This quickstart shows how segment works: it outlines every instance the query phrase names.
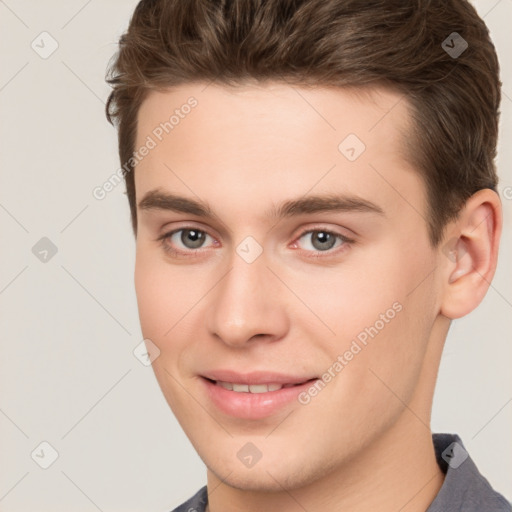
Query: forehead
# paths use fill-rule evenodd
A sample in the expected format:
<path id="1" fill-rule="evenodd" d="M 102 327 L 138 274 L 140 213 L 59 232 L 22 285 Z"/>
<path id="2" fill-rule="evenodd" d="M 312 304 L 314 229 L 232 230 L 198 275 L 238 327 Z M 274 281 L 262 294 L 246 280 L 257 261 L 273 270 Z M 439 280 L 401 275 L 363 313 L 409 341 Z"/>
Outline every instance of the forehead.
<path id="1" fill-rule="evenodd" d="M 271 134 L 281 133 L 285 130 L 291 132 L 293 127 L 308 122 L 307 126 L 302 125 L 305 135 L 313 129 L 323 129 L 340 135 L 349 128 L 369 142 L 385 131 L 388 137 L 406 133 L 410 122 L 407 99 L 397 91 L 381 87 L 309 87 L 290 85 L 279 82 L 269 82 L 264 84 L 254 85 L 224 86 L 217 84 L 193 83 L 171 88 L 164 92 L 152 90 L 138 110 L 138 139 L 156 129 L 155 123 L 164 123 L 176 114 L 171 122 L 175 136 L 180 131 L 175 128 L 188 116 L 187 124 L 199 134 L 194 119 L 201 117 L 200 125 L 213 123 L 227 131 L 233 131 L 242 124 L 246 131 L 251 125 L 257 130 L 262 124 L 270 122 L 275 129 Z M 196 104 L 192 109 L 188 106 L 192 101 Z M 233 123 L 236 117 L 238 126 Z"/>
<path id="2" fill-rule="evenodd" d="M 136 166 L 135 178 L 137 199 L 149 190 L 160 187 L 201 196 L 206 194 L 222 203 L 225 199 L 224 191 L 249 193 L 262 200 L 274 198 L 287 191 L 291 196 L 304 194 L 314 186 L 316 192 L 331 191 L 333 187 L 348 193 L 380 196 L 396 209 L 398 196 L 417 195 L 417 207 L 422 207 L 424 196 L 423 185 L 417 173 L 406 160 L 405 143 L 410 132 L 410 117 L 407 100 L 399 93 L 388 89 L 307 88 L 280 83 L 226 87 L 215 84 L 196 83 L 183 85 L 164 92 L 151 92 L 139 109 L 136 148 L 142 147 L 151 138 L 153 147 Z"/>

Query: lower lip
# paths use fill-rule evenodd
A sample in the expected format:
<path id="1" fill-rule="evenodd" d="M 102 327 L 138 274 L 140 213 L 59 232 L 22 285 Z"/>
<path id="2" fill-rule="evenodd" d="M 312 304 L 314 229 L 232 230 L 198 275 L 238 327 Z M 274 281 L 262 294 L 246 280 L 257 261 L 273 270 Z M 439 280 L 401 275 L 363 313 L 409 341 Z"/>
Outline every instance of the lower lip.
<path id="1" fill-rule="evenodd" d="M 246 419 L 261 419 L 270 416 L 294 401 L 298 402 L 297 398 L 300 393 L 308 389 L 315 381 L 311 380 L 299 385 L 265 393 L 235 392 L 222 387 L 205 378 L 201 377 L 201 379 L 204 383 L 209 397 L 216 407 L 226 414 L 234 417 Z"/>

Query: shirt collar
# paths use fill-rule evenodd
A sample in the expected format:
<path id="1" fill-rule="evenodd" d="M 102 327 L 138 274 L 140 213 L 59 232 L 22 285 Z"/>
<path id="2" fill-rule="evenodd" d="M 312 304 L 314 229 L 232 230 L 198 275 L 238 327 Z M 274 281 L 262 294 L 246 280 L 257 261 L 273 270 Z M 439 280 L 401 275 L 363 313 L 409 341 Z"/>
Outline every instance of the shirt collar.
<path id="1" fill-rule="evenodd" d="M 437 463 L 445 475 L 443 484 L 436 497 L 429 507 L 426 512 L 479 512 L 483 510 L 495 512 L 508 512 L 512 510 L 510 505 L 503 496 L 493 490 L 488 481 L 480 473 L 465 448 L 459 436 L 455 434 L 438 433 L 432 435 Z"/>

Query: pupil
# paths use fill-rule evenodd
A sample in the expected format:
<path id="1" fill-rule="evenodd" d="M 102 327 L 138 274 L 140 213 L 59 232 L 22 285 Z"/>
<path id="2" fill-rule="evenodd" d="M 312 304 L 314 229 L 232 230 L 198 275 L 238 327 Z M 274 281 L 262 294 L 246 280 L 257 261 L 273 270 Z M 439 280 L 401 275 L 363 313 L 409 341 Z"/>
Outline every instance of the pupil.
<path id="1" fill-rule="evenodd" d="M 332 248 L 335 242 L 335 237 L 329 233 L 323 232 L 317 232 L 313 234 L 313 239 L 312 244 L 316 249 L 325 250 Z"/>
<path id="2" fill-rule="evenodd" d="M 189 248 L 197 248 L 201 246 L 204 240 L 205 234 L 198 230 L 192 230 L 190 229 L 182 231 L 181 240 L 184 245 Z"/>

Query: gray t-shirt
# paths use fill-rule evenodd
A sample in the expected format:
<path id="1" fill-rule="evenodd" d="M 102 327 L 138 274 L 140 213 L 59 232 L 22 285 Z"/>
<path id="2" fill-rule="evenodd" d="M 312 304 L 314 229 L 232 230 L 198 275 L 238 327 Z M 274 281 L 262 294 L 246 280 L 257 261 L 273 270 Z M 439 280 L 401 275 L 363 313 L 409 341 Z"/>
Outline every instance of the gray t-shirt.
<path id="1" fill-rule="evenodd" d="M 443 484 L 438 494 L 426 512 L 512 512 L 512 506 L 502 495 L 492 489 L 488 481 L 481 475 L 476 466 L 466 451 L 460 437 L 455 434 L 433 433 L 433 440 L 437 462 L 445 475 Z M 208 499 L 206 485 L 190 499 L 171 512 L 204 512 Z"/>

